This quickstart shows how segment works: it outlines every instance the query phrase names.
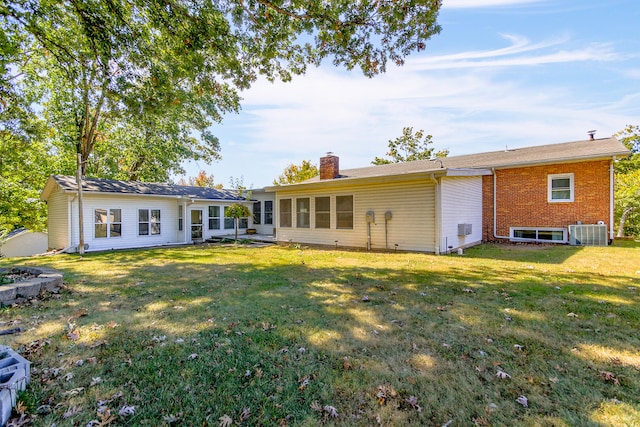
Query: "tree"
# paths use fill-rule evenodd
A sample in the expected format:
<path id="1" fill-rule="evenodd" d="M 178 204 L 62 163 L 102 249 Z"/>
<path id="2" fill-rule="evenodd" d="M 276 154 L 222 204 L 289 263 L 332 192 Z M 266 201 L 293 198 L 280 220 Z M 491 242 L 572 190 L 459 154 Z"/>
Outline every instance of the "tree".
<path id="1" fill-rule="evenodd" d="M 319 168 L 309 160 L 303 160 L 300 165 L 290 164 L 285 168 L 283 172 L 277 179 L 273 181 L 273 185 L 280 185 L 291 184 L 304 181 L 319 175 Z"/>
<path id="2" fill-rule="evenodd" d="M 239 219 L 248 217 L 252 214 L 249 209 L 246 205 L 239 203 L 235 203 L 226 207 L 224 211 L 225 217 L 234 218 L 235 234 L 235 240 L 237 243 L 238 237 Z"/>
<path id="3" fill-rule="evenodd" d="M 236 243 L 238 239 L 238 231 L 240 219 L 249 217 L 251 213 L 248 207 L 244 204 L 237 202 L 225 208 L 225 217 L 234 218 L 235 237 Z M 238 198 L 244 198 L 247 202 L 251 200 L 252 194 L 252 190 L 248 189 L 244 184 L 244 177 L 234 178 L 233 175 L 230 179 L 230 185 L 232 190 Z"/>
<path id="4" fill-rule="evenodd" d="M 615 196 L 615 216 L 618 221 L 618 226 L 617 237 L 623 237 L 627 235 L 640 236 L 640 126 L 636 125 L 628 125 L 625 129 L 614 135 L 631 151 L 631 155 L 625 159 L 618 160 L 615 164 L 615 177 L 616 181 Z"/>
<path id="5" fill-rule="evenodd" d="M 404 127 L 402 136 L 388 142 L 389 151 L 385 154 L 390 158 L 384 158 L 376 157 L 371 163 L 375 165 L 379 165 L 403 162 L 426 159 L 431 159 L 434 155 L 434 148 L 429 146 L 432 144 L 432 135 L 425 135 L 423 130 L 419 130 L 414 133 L 412 127 Z M 435 153 L 435 157 L 446 157 L 448 154 L 448 150 L 443 150 Z"/>
<path id="6" fill-rule="evenodd" d="M 220 184 L 215 184 L 213 175 L 209 175 L 203 170 L 201 170 L 196 177 L 189 177 L 186 181 L 183 177 L 178 181 L 178 185 L 191 186 L 201 187 L 208 188 L 222 189 L 224 185 Z"/>
<path id="7" fill-rule="evenodd" d="M 170 171 L 179 172 L 181 162 L 188 159 L 216 160 L 219 150 L 218 140 L 207 130 L 226 114 L 239 110 L 239 92 L 248 88 L 260 76 L 287 81 L 328 57 L 348 69 L 359 68 L 369 77 L 385 71 L 388 60 L 400 66 L 408 54 L 425 49 L 425 42 L 441 30 L 436 21 L 441 1 L 320 2 L 309 0 L 290 2 L 273 2 L 265 0 L 232 0 L 197 2 L 186 0 L 69 0 L 14 0 L 0 4 L 0 90 L 34 95 L 27 105 L 38 105 L 37 115 L 47 123 L 45 145 L 59 158 L 60 172 L 70 174 L 77 169 L 81 175 L 156 181 L 167 179 Z M 2 100 L 13 104 L 3 108 L 16 109 L 17 97 Z"/>

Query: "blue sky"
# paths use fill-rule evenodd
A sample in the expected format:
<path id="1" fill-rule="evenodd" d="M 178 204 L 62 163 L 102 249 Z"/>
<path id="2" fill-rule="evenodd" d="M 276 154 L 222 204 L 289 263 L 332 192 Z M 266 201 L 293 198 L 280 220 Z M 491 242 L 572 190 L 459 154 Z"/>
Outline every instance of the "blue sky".
<path id="1" fill-rule="evenodd" d="M 287 83 L 258 82 L 243 94 L 242 112 L 228 116 L 211 130 L 220 138 L 222 160 L 209 165 L 203 162 L 186 164 L 187 176 L 195 176 L 200 169 L 214 175 L 216 182 L 228 186 L 230 177 L 244 177 L 244 184 L 256 188 L 271 184 L 288 164 L 309 160 L 317 165 L 321 156 L 330 151 L 339 156 L 341 169 L 368 166 L 374 157 L 386 154 L 388 141 L 399 136 L 406 125 L 433 135 L 435 150 L 450 149 L 450 155 L 456 155 L 587 139 L 587 131 L 597 129 L 596 137 L 607 137 L 631 124 L 640 124 L 640 0 L 444 0 L 438 21 L 443 31 L 428 42 L 426 50 L 408 58 L 404 67 L 389 65 L 387 73 L 369 80 L 358 69 L 351 72 L 335 67 L 328 61 Z"/>

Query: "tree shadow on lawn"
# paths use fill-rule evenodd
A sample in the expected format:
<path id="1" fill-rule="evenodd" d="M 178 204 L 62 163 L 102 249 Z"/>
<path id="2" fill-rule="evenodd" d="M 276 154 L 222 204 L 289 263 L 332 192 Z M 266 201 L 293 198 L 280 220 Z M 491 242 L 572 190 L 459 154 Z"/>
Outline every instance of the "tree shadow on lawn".
<path id="1" fill-rule="evenodd" d="M 640 326 L 637 292 L 622 286 L 630 278 L 613 275 L 607 284 L 599 283 L 589 273 L 554 273 L 553 280 L 525 267 L 447 269 L 431 271 L 418 262 L 403 268 L 377 268 L 359 265 L 332 267 L 309 256 L 294 264 L 287 258 L 244 263 L 230 262 L 223 253 L 212 251 L 211 261 L 188 252 L 173 252 L 170 259 L 156 252 L 126 254 L 127 274 L 119 275 L 88 274 L 80 291 L 64 297 L 78 307 L 91 308 L 86 316 L 77 319 L 82 338 L 75 344 L 54 338 L 48 356 L 61 352 L 66 369 L 77 374 L 68 381 L 43 381 L 42 366 L 33 374 L 41 394 L 64 399 L 69 390 L 86 387 L 82 398 L 87 410 L 68 420 L 85 422 L 93 417 L 91 407 L 96 401 L 114 398 L 111 405 L 135 405 L 139 408 L 128 424 L 159 424 L 177 416 L 185 425 L 214 424 L 225 414 L 240 422 L 244 407 L 251 410 L 247 425 L 302 424 L 371 425 L 380 422 L 399 425 L 481 424 L 546 423 L 560 425 L 598 425 L 597 412 L 611 400 L 630 407 L 636 419 L 640 416 L 638 337 L 631 333 Z M 75 360 L 96 357 L 97 363 L 75 366 Z M 515 402 L 520 395 L 528 396 L 528 409 Z M 87 386 L 95 376 L 104 379 L 99 385 Z M 335 407 L 339 416 L 333 419 L 326 406 Z M 44 420 L 61 420 L 56 411 Z M 106 297 L 110 304 L 99 306 L 95 302 Z M 166 258 L 145 265 L 154 256 Z M 120 326 L 107 327 L 109 319 Z M 510 375 L 499 379 L 498 372 Z"/>

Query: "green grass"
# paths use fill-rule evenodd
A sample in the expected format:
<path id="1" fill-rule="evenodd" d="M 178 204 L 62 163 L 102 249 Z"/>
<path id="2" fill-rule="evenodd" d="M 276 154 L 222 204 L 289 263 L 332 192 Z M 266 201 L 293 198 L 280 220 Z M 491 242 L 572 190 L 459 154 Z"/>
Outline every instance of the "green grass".
<path id="1" fill-rule="evenodd" d="M 65 273 L 66 287 L 61 294 L 1 311 L 0 321 L 27 329 L 22 334 L 0 337 L 0 344 L 11 345 L 33 362 L 32 382 L 20 398 L 33 425 L 84 426 L 109 408 L 111 425 L 219 425 L 225 415 L 238 425 L 444 425 L 471 425 L 626 426 L 640 425 L 640 245 L 627 242 L 607 248 L 504 246 L 483 245 L 466 251 L 464 257 L 398 253 L 389 254 L 273 247 L 196 246 L 22 259 L 19 264 L 54 267 Z M 133 415 L 117 415 L 124 406 L 134 406 Z M 526 395 L 528 408 L 515 400 Z M 14 265 L 0 259 L 0 267 Z M 510 377 L 498 378 L 499 370 Z"/>

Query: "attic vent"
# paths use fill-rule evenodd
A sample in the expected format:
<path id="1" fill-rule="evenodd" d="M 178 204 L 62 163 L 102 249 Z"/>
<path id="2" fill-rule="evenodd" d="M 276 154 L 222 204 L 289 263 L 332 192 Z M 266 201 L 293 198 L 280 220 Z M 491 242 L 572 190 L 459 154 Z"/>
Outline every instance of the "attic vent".
<path id="1" fill-rule="evenodd" d="M 570 245 L 583 246 L 608 246 L 607 228 L 606 224 L 583 225 L 577 224 L 575 225 L 569 225 Z"/>

